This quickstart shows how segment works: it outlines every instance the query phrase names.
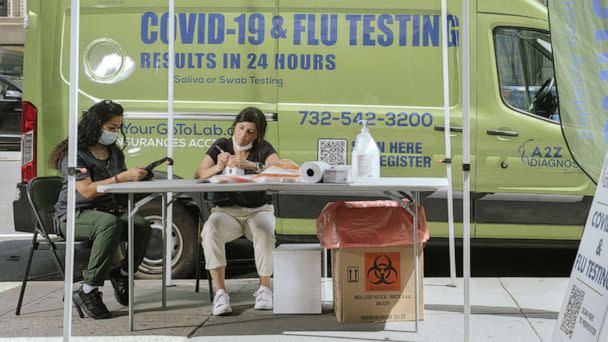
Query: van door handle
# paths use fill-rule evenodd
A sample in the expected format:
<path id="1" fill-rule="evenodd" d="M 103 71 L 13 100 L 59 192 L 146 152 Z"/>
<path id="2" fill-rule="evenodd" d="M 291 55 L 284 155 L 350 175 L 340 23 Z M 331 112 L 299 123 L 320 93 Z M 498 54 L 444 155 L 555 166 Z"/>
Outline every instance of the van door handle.
<path id="1" fill-rule="evenodd" d="M 519 136 L 519 133 L 514 131 L 493 130 L 492 130 L 487 130 L 487 134 L 489 135 L 500 136 L 515 137 Z"/>
<path id="2" fill-rule="evenodd" d="M 455 127 L 451 126 L 450 128 L 450 132 L 462 133 L 462 127 Z M 436 131 L 440 131 L 444 132 L 445 131 L 445 127 L 443 126 L 434 126 L 434 128 Z"/>

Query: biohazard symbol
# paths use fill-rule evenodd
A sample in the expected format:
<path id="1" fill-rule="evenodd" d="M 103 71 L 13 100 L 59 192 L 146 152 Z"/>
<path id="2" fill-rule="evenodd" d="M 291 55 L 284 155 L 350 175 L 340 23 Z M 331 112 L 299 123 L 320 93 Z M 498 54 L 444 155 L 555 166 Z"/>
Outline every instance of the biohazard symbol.
<path id="1" fill-rule="evenodd" d="M 388 256 L 384 255 L 378 255 L 374 260 L 372 266 L 368 269 L 367 276 L 369 282 L 375 285 L 385 284 L 389 285 L 394 283 L 396 281 L 398 273 L 396 269 L 392 264 L 391 260 Z"/>
<path id="2" fill-rule="evenodd" d="M 401 275 L 402 271 L 401 264 L 401 252 L 384 251 L 379 253 L 375 252 L 366 252 L 364 257 L 365 261 L 365 266 L 364 270 L 367 270 L 365 277 L 365 292 L 388 291 L 401 291 L 402 283 Z"/>

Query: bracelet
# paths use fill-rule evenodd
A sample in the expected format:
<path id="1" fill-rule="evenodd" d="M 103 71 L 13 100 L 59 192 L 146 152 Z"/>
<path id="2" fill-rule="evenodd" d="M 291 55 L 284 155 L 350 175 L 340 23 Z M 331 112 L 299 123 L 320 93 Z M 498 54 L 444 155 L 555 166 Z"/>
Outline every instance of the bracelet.
<path id="1" fill-rule="evenodd" d="M 120 181 L 117 176 L 118 175 L 114 175 L 113 178 L 114 182 L 112 183 L 120 183 Z"/>

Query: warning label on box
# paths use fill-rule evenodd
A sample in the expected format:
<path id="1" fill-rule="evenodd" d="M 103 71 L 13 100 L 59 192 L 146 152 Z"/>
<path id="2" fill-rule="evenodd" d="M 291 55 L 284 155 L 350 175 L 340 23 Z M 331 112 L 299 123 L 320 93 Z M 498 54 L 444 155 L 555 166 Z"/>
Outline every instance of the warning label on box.
<path id="1" fill-rule="evenodd" d="M 401 276 L 398 270 L 400 270 L 400 252 L 387 252 L 383 253 L 365 253 L 365 266 L 366 272 L 365 291 L 401 291 Z"/>
<path id="2" fill-rule="evenodd" d="M 348 266 L 347 269 L 347 281 L 350 282 L 359 282 L 359 267 L 355 266 Z"/>

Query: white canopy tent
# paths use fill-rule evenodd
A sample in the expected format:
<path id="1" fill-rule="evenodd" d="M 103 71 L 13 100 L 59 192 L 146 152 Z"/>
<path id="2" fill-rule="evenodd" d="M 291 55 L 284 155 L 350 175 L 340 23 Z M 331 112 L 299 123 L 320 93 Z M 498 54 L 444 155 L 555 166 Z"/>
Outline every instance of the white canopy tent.
<path id="1" fill-rule="evenodd" d="M 68 198 L 67 209 L 65 275 L 64 294 L 64 312 L 63 341 L 71 341 L 72 297 L 73 285 L 75 210 L 75 189 L 76 175 L 79 171 L 76 167 L 77 154 L 78 120 L 79 103 L 78 99 L 79 85 L 79 52 L 80 0 L 71 0 L 70 31 L 70 66 L 68 152 Z M 469 125 L 470 91 L 469 69 L 469 0 L 463 0 L 462 5 L 461 45 L 462 51 L 462 76 L 463 134 L 462 138 L 463 148 L 463 272 L 464 284 L 464 341 L 470 341 L 470 302 L 469 289 L 470 267 L 470 189 L 469 176 L 470 170 Z M 444 133 L 446 156 L 447 176 L 450 186 L 447 197 L 448 205 L 450 263 L 451 286 L 455 286 L 455 265 L 452 185 L 451 168 L 451 156 L 449 108 L 449 81 L 447 35 L 447 0 L 441 0 L 442 32 L 442 64 L 444 111 Z M 175 66 L 174 39 L 168 39 L 168 114 L 167 119 L 168 127 L 174 127 L 174 70 Z M 168 266 L 163 276 L 164 287 L 171 283 L 171 234 L 163 232 L 166 236 L 165 255 L 164 261 Z M 168 0 L 168 37 L 174 37 L 175 7 L 174 0 Z M 173 129 L 167 129 L 167 156 L 173 159 Z M 170 206 L 166 216 L 166 231 L 172 228 L 172 211 Z M 173 179 L 173 169 L 169 164 L 167 175 L 169 179 Z M 167 200 L 171 204 L 171 193 Z M 133 253 L 130 247 L 128 253 Z M 132 273 L 133 269 L 128 270 Z"/>

